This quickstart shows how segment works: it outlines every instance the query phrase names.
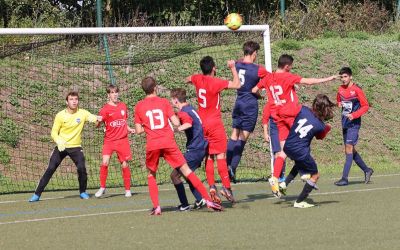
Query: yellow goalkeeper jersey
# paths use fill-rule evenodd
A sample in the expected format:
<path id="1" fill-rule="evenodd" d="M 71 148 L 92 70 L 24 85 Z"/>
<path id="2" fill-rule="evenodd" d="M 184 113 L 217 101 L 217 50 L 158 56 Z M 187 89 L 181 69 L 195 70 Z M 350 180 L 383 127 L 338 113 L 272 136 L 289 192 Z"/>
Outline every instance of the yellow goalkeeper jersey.
<path id="1" fill-rule="evenodd" d="M 66 148 L 81 147 L 81 136 L 83 128 L 85 122 L 89 121 L 90 122 L 97 122 L 97 116 L 92 114 L 86 110 L 82 109 L 78 109 L 74 114 L 69 114 L 66 108 L 58 113 L 55 118 L 51 133 L 51 137 L 56 143 L 58 139 L 62 139 L 66 141 Z"/>

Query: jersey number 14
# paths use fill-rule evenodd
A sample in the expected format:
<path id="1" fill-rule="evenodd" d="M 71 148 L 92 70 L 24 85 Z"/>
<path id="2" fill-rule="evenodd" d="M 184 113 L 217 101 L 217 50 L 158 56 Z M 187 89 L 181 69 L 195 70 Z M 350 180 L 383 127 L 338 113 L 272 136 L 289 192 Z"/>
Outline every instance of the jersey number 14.
<path id="1" fill-rule="evenodd" d="M 304 138 L 313 127 L 313 125 L 305 125 L 307 121 L 307 119 L 303 118 L 305 119 L 301 119 L 297 122 L 298 124 L 297 129 L 296 127 L 295 132 L 300 134 L 299 136 L 300 138 Z"/>

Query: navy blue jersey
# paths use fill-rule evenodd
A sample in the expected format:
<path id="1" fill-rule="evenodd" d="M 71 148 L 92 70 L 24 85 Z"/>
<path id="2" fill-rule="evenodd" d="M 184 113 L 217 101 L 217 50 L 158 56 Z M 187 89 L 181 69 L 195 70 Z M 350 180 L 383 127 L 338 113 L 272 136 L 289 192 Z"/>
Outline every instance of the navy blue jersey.
<path id="1" fill-rule="evenodd" d="M 237 91 L 237 93 L 238 99 L 242 99 L 243 101 L 250 100 L 257 100 L 257 96 L 251 92 L 252 88 L 255 87 L 261 78 L 266 76 L 267 72 L 265 68 L 259 65 L 252 63 L 236 62 L 236 69 L 238 73 L 241 84 L 241 86 Z"/>
<path id="2" fill-rule="evenodd" d="M 187 136 L 187 141 L 186 146 L 187 150 L 193 150 L 204 149 L 206 148 L 208 144 L 204 137 L 204 136 L 201 119 L 196 110 L 191 105 L 187 105 L 183 107 L 182 107 L 181 111 L 177 114 L 182 124 L 187 123 L 189 123 L 193 126 L 190 128 L 185 130 L 186 138 Z"/>
<path id="3" fill-rule="evenodd" d="M 341 85 L 339 88 L 337 95 L 337 100 L 338 104 L 342 107 L 342 128 L 361 127 L 361 116 L 367 112 L 369 108 L 369 104 L 363 91 L 356 83 L 351 86 Z M 353 116 L 353 120 L 348 119 L 346 115 L 350 114 Z"/>
<path id="4" fill-rule="evenodd" d="M 287 155 L 291 159 L 296 161 L 305 159 L 310 153 L 310 145 L 312 140 L 315 135 L 322 133 L 325 129 L 325 124 L 318 118 L 314 114 L 310 108 L 303 106 L 302 107 L 295 120 L 287 138 L 284 147 L 284 151 Z"/>

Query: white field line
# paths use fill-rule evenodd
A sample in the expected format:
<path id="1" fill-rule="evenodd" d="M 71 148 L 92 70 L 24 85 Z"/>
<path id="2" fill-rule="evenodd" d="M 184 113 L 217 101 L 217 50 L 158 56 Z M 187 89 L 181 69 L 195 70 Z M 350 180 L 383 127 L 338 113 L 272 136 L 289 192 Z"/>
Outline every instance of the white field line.
<path id="1" fill-rule="evenodd" d="M 83 217 L 88 217 L 106 215 L 121 214 L 126 213 L 130 213 L 145 212 L 150 210 L 148 209 L 136 209 L 134 210 L 128 210 L 109 212 L 86 214 L 85 214 L 66 216 L 51 217 L 34 219 L 20 220 L 5 222 L 0 222 L 0 225 L 15 224 L 21 223 L 38 222 L 46 221 L 63 219 L 67 219 Z M 400 189 L 400 185 L 395 187 L 371 188 L 370 189 L 348 190 L 331 192 L 319 193 L 311 195 L 312 196 L 324 195 L 339 194 L 349 193 L 362 192 L 379 191 L 381 190 Z M 276 199 L 278 198 L 272 197 L 266 199 L 268 199 L 269 200 Z"/>
<path id="2" fill-rule="evenodd" d="M 27 199 L 21 200 L 14 200 L 4 201 L 0 201 L 0 204 L 14 203 L 23 202 L 28 202 L 28 198 L 29 198 L 31 194 L 27 194 Z M 400 172 L 399 174 L 375 175 L 373 175 L 373 178 L 380 178 L 387 177 L 400 176 Z M 67 197 L 64 196 L 59 196 L 61 197 L 43 198 L 39 199 L 42 201 L 49 200 L 63 199 Z M 242 182 L 234 185 L 249 185 L 256 184 L 259 182 Z M 174 190 L 176 189 L 170 188 L 165 188 L 163 189 L 159 189 L 159 191 L 169 191 Z M 132 193 L 140 194 L 145 193 L 149 193 L 146 191 L 135 191 Z M 107 193 L 107 195 L 114 195 L 121 194 L 123 193 Z M 359 179 L 362 177 L 349 177 L 349 179 Z M 336 180 L 340 178 L 338 178 L 331 178 L 328 180 Z M 78 199 L 78 195 L 76 195 L 77 197 Z"/>
<path id="3" fill-rule="evenodd" d="M 21 220 L 6 222 L 0 222 L 0 225 L 13 224 L 23 223 L 32 222 L 37 222 L 53 220 L 64 219 L 76 218 L 83 217 L 89 217 L 103 215 L 110 215 L 115 214 L 132 213 L 149 211 L 149 209 L 138 209 L 134 210 L 127 210 L 121 211 L 107 212 L 99 213 L 85 214 L 66 216 L 53 217 L 41 218 L 35 219 Z"/>

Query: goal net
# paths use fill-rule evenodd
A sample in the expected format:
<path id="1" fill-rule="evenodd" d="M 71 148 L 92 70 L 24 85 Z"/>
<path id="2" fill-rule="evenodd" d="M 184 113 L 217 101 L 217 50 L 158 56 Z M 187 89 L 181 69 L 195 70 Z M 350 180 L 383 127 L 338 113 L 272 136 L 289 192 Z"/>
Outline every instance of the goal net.
<path id="1" fill-rule="evenodd" d="M 188 92 L 189 102 L 197 108 L 194 87 L 184 83 L 184 77 L 200 72 L 199 62 L 202 57 L 209 55 L 215 59 L 218 69 L 218 77 L 231 79 L 231 74 L 225 63 L 229 59 L 239 59 L 242 55 L 242 46 L 245 41 L 252 40 L 261 44 L 257 63 L 265 65 L 271 71 L 269 31 L 267 25 L 245 26 L 235 33 L 224 26 L 171 27 L 97 28 L 16 29 L 0 29 L 0 180 L 0 193 L 24 192 L 33 191 L 48 165 L 49 157 L 55 145 L 50 136 L 51 129 L 56 113 L 65 108 L 65 94 L 72 90 L 77 90 L 80 95 L 80 107 L 96 114 L 107 101 L 106 87 L 112 82 L 119 86 L 121 100 L 127 104 L 130 113 L 129 124 L 133 128 L 133 106 L 145 96 L 139 84 L 145 76 L 154 76 L 159 84 L 162 97 L 169 97 L 169 89 L 183 86 Z M 237 176 L 238 181 L 250 181 L 265 180 L 269 170 L 269 148 L 263 141 L 262 130 L 259 122 L 247 145 L 238 169 Z M 104 132 L 102 128 L 97 128 L 92 124 L 87 124 L 83 130 L 82 145 L 85 155 L 88 174 L 88 188 L 99 188 L 99 171 L 102 158 L 101 154 Z M 130 135 L 130 140 L 133 159 L 129 164 L 132 172 L 132 185 L 146 185 L 144 136 Z M 58 168 L 45 190 L 78 189 L 77 179 L 76 168 L 72 161 L 67 157 Z M 222 110 L 224 123 L 229 137 L 232 123 L 231 114 L 237 91 L 227 89 L 222 96 Z M 107 187 L 122 187 L 123 183 L 119 161 L 114 153 L 110 162 Z M 157 177 L 159 183 L 170 182 L 169 175 L 172 169 L 162 160 Z M 185 150 L 185 136 L 181 133 L 174 135 L 181 149 Z M 198 170 L 198 175 L 204 179 L 204 167 Z"/>

